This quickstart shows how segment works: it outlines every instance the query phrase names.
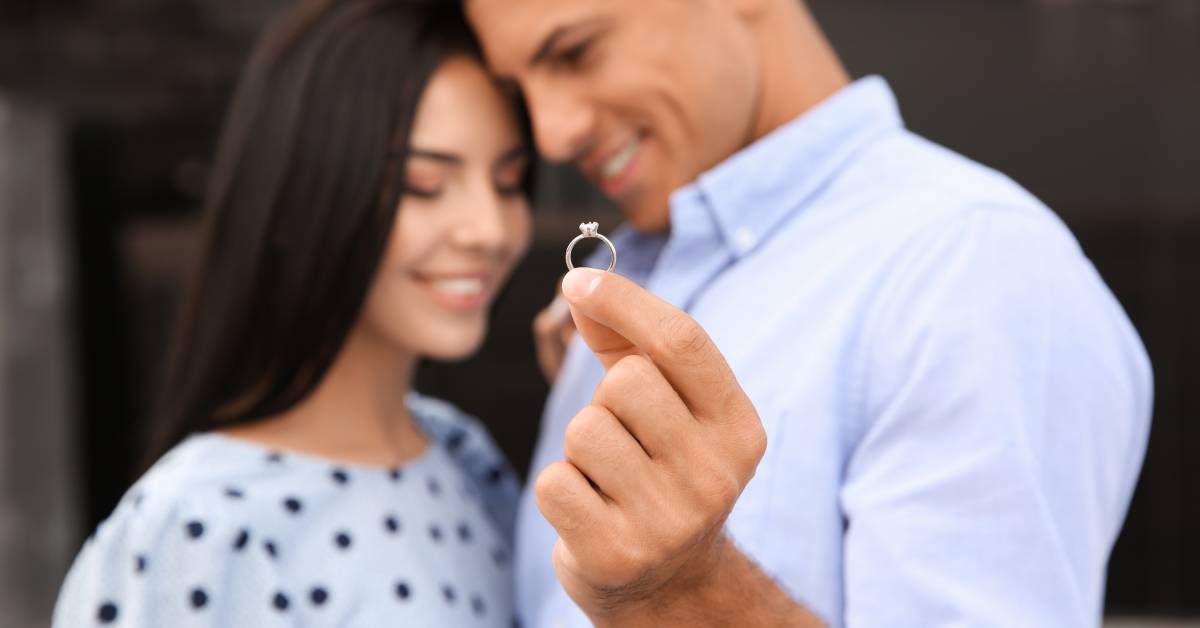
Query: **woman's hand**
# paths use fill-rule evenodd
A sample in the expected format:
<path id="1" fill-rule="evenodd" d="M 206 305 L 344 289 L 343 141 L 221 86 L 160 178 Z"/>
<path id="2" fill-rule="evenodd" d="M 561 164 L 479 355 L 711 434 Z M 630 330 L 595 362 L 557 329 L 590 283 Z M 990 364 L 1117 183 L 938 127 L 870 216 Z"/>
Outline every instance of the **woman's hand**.
<path id="1" fill-rule="evenodd" d="M 560 293 L 554 300 L 535 317 L 533 325 L 537 359 L 540 367 L 548 383 L 553 384 L 561 367 L 567 346 L 576 332 L 575 325 L 566 301 Z"/>

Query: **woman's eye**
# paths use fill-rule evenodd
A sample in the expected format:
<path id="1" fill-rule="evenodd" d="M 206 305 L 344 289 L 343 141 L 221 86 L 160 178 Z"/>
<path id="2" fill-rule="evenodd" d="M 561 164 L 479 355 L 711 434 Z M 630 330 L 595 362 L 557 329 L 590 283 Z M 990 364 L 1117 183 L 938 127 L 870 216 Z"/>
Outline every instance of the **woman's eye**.
<path id="1" fill-rule="evenodd" d="M 495 187 L 498 193 L 505 196 L 520 195 L 525 193 L 523 177 L 519 177 L 515 179 L 498 179 L 495 183 Z"/>
<path id="2" fill-rule="evenodd" d="M 405 195 L 419 198 L 430 199 L 437 198 L 440 194 L 440 190 L 426 188 L 414 185 L 410 183 L 406 183 L 404 187 L 403 192 Z"/>
<path id="3" fill-rule="evenodd" d="M 404 186 L 403 190 L 404 194 L 420 198 L 434 198 L 440 195 L 442 191 L 442 182 L 439 177 L 431 176 L 422 176 L 409 174 L 404 181 Z"/>
<path id="4" fill-rule="evenodd" d="M 525 191 L 523 186 L 519 184 L 514 185 L 497 185 L 497 191 L 500 195 L 508 197 L 511 196 L 518 196 L 523 195 Z"/>
<path id="5" fill-rule="evenodd" d="M 522 166 L 513 166 L 502 169 L 496 174 L 495 181 L 495 186 L 498 192 L 504 195 L 511 195 L 522 194 L 525 192 L 524 187 L 526 172 L 526 168 L 523 164 Z"/>

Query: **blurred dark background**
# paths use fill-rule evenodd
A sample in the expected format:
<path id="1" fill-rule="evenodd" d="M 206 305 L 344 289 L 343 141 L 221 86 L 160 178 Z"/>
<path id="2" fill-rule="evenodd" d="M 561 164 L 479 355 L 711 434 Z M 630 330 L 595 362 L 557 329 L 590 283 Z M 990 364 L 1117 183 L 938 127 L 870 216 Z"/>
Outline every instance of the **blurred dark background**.
<path id="1" fill-rule="evenodd" d="M 197 210 L 223 109 L 252 37 L 282 0 L 0 0 L 0 626 L 43 626 L 69 560 L 88 531 L 107 514 L 137 472 L 168 328 L 196 242 Z M 1157 389 L 1153 430 L 1142 479 L 1109 569 L 1108 613 L 1122 617 L 1200 618 L 1200 314 L 1200 68 L 1200 2 L 1193 0 L 1028 1 L 972 0 L 811 0 L 814 9 L 855 76 L 880 73 L 892 83 L 911 129 L 1013 176 L 1061 214 L 1137 325 L 1154 363 Z M 424 366 L 419 387 L 483 416 L 520 470 L 529 460 L 546 387 L 533 360 L 530 320 L 549 299 L 562 268 L 561 249 L 583 217 L 613 225 L 616 215 L 570 172 L 555 170 L 544 178 L 539 196 L 535 247 L 495 309 L 494 332 L 480 355 L 465 364 Z"/>

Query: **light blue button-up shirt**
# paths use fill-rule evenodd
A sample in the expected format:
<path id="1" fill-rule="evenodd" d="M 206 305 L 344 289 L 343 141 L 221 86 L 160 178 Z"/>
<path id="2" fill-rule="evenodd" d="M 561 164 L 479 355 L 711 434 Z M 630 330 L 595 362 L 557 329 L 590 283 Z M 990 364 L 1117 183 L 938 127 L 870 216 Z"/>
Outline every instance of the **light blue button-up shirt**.
<path id="1" fill-rule="evenodd" d="M 623 232 L 617 240 L 623 273 L 689 313 L 704 326 L 726 357 L 761 416 L 769 438 L 767 453 L 726 524 L 734 541 L 787 591 L 833 626 L 1088 626 L 1101 622 L 1107 556 L 1122 523 L 1144 454 L 1152 402 L 1151 368 L 1134 328 L 1068 230 L 1052 212 L 1008 178 L 904 130 L 892 93 L 880 77 L 855 83 L 672 194 L 669 237 Z M 588 626 L 555 578 L 550 555 L 556 537 L 527 491 L 519 513 L 517 549 L 518 605 L 527 627 Z M 604 371 L 584 344 L 574 342 L 548 403 L 530 478 L 561 456 L 564 426 L 589 400 Z"/>

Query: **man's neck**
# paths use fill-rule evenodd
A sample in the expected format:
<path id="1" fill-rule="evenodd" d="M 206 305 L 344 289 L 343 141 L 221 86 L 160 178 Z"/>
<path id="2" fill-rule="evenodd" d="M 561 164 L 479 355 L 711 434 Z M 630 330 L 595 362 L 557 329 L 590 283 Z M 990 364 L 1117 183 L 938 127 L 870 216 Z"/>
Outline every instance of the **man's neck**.
<path id="1" fill-rule="evenodd" d="M 758 26 L 761 31 L 759 52 L 763 72 L 756 116 L 747 141 L 748 145 L 764 137 L 817 105 L 850 83 L 849 74 L 807 7 L 795 0 L 771 3 L 771 8 L 764 12 Z"/>

